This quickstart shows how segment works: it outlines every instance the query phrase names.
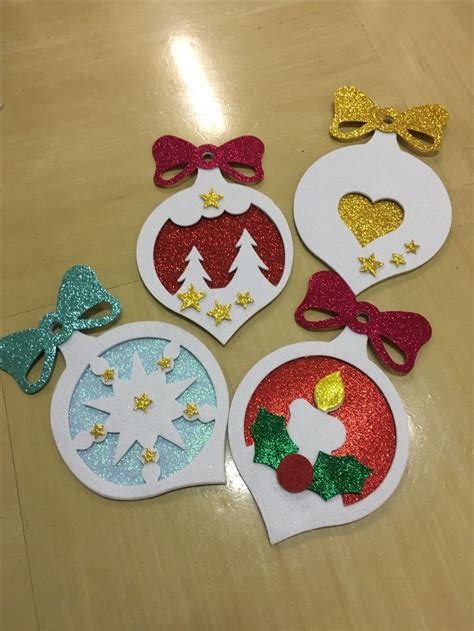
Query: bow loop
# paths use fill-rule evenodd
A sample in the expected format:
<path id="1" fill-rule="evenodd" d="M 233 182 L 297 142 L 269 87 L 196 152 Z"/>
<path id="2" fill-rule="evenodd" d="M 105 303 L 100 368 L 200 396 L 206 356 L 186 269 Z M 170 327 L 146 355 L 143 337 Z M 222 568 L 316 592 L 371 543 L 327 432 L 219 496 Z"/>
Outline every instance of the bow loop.
<path id="1" fill-rule="evenodd" d="M 310 330 L 320 330 L 340 328 L 347 326 L 355 332 L 367 335 L 369 342 L 383 363 L 390 368 L 403 374 L 410 372 L 413 367 L 419 350 L 431 338 L 431 328 L 429 323 L 422 315 L 410 312 L 394 311 L 381 312 L 376 306 L 366 302 L 358 301 L 348 284 L 336 272 L 322 271 L 314 274 L 309 280 L 307 293 L 303 301 L 295 310 L 295 320 L 301 326 Z M 404 360 L 401 364 L 392 359 L 385 346 L 386 342 L 390 343 L 403 354 Z M 328 312 L 332 316 L 324 320 L 308 320 L 305 315 L 308 310 Z"/>
<path id="2" fill-rule="evenodd" d="M 185 140 L 171 135 L 166 135 L 157 139 L 153 145 L 152 152 L 156 166 L 154 181 L 157 186 L 169 187 L 178 183 L 195 172 L 198 168 L 205 169 L 218 168 L 227 176 L 237 181 L 245 183 L 257 183 L 263 179 L 264 174 L 261 161 L 264 151 L 264 145 L 261 140 L 253 136 L 242 136 L 227 142 L 221 146 L 207 144 L 197 147 Z M 239 166 L 249 168 L 253 171 L 253 175 L 246 175 L 235 167 Z M 165 173 L 176 168 L 182 169 L 172 177 L 164 178 Z"/>
<path id="3" fill-rule="evenodd" d="M 401 112 L 393 108 L 380 108 L 365 94 L 353 86 L 344 86 L 335 91 L 334 102 L 334 117 L 330 127 L 330 134 L 340 140 L 356 140 L 377 130 L 388 133 L 395 132 L 413 148 L 421 153 L 436 152 L 441 144 L 443 131 L 449 116 L 445 108 L 437 104 L 429 104 L 411 108 Z"/>
<path id="4" fill-rule="evenodd" d="M 50 378 L 56 355 L 56 346 L 50 343 L 48 332 L 44 329 L 36 329 L 32 328 L 5 336 L 0 341 L 0 370 L 7 372 L 15 379 L 22 390 L 29 394 L 35 393 L 44 387 Z M 43 364 L 40 377 L 33 383 L 28 381 L 27 376 L 34 364 L 43 356 Z"/>
<path id="5" fill-rule="evenodd" d="M 58 294 L 56 310 L 44 316 L 37 327 L 14 333 L 0 339 L 0 369 L 10 374 L 17 382 L 22 390 L 29 394 L 34 393 L 43 388 L 50 379 L 58 348 L 68 340 L 76 330 L 99 328 L 113 321 L 120 313 L 120 302 L 102 286 L 91 268 L 83 265 L 78 265 L 68 269 L 63 278 Z M 28 381 L 27 376 L 33 366 L 42 355 L 44 360 L 40 377 L 33 383 Z M 87 317 L 89 312 L 106 302 L 112 308 L 109 314 L 99 317 Z"/>

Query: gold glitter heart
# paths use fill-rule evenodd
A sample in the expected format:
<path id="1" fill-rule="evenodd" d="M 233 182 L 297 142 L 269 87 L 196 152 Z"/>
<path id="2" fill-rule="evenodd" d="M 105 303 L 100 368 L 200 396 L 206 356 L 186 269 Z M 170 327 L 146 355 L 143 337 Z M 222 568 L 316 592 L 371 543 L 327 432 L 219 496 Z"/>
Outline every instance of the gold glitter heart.
<path id="1" fill-rule="evenodd" d="M 352 232 L 362 247 L 367 245 L 376 239 L 397 229 L 403 223 L 404 213 L 402 207 L 397 203 L 391 200 L 385 199 L 378 200 L 374 203 L 366 196 L 356 193 L 349 193 L 342 197 L 339 203 L 338 211 L 341 218 L 344 223 Z"/>

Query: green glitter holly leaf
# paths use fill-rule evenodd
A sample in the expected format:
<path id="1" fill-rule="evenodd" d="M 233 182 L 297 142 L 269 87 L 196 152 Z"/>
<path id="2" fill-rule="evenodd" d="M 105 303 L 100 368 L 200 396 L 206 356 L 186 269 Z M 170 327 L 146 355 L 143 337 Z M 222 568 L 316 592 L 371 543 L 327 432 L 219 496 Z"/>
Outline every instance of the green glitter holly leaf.
<path id="1" fill-rule="evenodd" d="M 372 473 L 372 469 L 362 464 L 353 456 L 332 456 L 320 451 L 314 465 L 314 474 L 313 481 L 309 489 L 317 494 L 326 501 L 337 495 L 345 493 L 361 493 L 364 484 L 366 480 Z"/>
<path id="2" fill-rule="evenodd" d="M 256 418 L 250 428 L 250 432 L 253 438 L 255 446 L 254 462 L 268 465 L 276 470 L 279 464 L 283 458 L 291 454 L 298 452 L 298 446 L 293 442 L 288 433 L 284 417 L 273 414 L 263 407 L 260 407 Z"/>

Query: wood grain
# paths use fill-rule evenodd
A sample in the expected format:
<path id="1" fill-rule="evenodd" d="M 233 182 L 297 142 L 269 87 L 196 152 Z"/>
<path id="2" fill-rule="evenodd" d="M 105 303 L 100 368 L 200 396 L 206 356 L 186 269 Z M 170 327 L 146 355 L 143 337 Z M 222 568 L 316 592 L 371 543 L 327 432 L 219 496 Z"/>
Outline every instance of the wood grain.
<path id="1" fill-rule="evenodd" d="M 49 426 L 49 401 L 64 364 L 59 360 L 50 384 L 35 397 L 22 394 L 9 376 L 2 375 L 6 425 L 2 426 L 3 626 L 4 630 L 81 631 L 189 630 L 466 631 L 472 629 L 472 488 L 470 472 L 472 363 L 472 54 L 472 4 L 451 2 L 59 2 L 3 1 L 3 124 L 2 329 L 6 333 L 33 325 L 52 307 L 63 270 L 76 263 L 89 263 L 123 304 L 122 322 L 157 318 L 184 327 L 208 344 L 222 366 L 232 393 L 249 368 L 266 353 L 290 342 L 331 337 L 298 329 L 290 314 L 303 295 L 308 275 L 323 266 L 300 244 L 292 219 L 292 198 L 297 182 L 311 162 L 337 146 L 328 134 L 334 89 L 343 84 L 355 84 L 381 105 L 403 108 L 434 100 L 446 105 L 451 115 L 441 152 L 424 160 L 444 179 L 453 201 L 454 225 L 445 247 L 427 266 L 363 293 L 381 308 L 403 308 L 424 313 L 432 323 L 434 335 L 411 375 L 391 378 L 407 406 L 412 441 L 408 471 L 393 498 L 374 515 L 349 526 L 308 533 L 271 548 L 255 504 L 227 454 L 228 484 L 184 490 L 146 501 L 125 503 L 104 500 L 85 489 L 67 470 L 55 448 Z M 138 230 L 152 209 L 171 193 L 153 187 L 152 141 L 162 133 L 174 133 L 192 141 L 220 143 L 243 133 L 254 133 L 266 141 L 265 180 L 258 188 L 274 199 L 287 216 L 295 241 L 295 269 L 284 293 L 223 347 L 200 330 L 156 304 L 139 281 L 134 258 Z M 171 52 L 175 41 L 187 41 L 201 67 L 200 81 L 186 85 Z"/>

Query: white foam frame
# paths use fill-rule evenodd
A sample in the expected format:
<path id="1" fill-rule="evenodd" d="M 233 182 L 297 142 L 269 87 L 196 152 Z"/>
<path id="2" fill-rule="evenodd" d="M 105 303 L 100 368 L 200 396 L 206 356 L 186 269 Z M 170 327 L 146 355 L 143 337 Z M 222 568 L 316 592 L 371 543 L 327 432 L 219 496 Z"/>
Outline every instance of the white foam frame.
<path id="1" fill-rule="evenodd" d="M 215 358 L 205 345 L 192 335 L 168 323 L 150 322 L 139 322 L 120 326 L 95 337 L 76 332 L 60 349 L 66 360 L 66 369 L 60 377 L 52 398 L 51 407 L 51 422 L 52 432 L 58 449 L 65 463 L 76 477 L 87 487 L 96 493 L 107 498 L 123 500 L 140 499 L 151 497 L 189 486 L 225 483 L 224 448 L 229 402 L 227 385 L 221 369 Z M 69 412 L 71 400 L 76 387 L 83 373 L 89 366 L 91 361 L 113 347 L 124 342 L 141 338 L 156 338 L 173 341 L 192 353 L 203 365 L 214 387 L 216 396 L 216 418 L 211 436 L 195 459 L 171 477 L 139 485 L 123 486 L 102 479 L 91 470 L 82 459 L 73 445 L 69 427 Z"/>
<path id="2" fill-rule="evenodd" d="M 449 233 L 451 225 L 451 204 L 447 190 L 437 174 L 421 160 L 399 148 L 396 134 L 376 131 L 368 143 L 339 148 L 325 155 L 309 167 L 298 184 L 294 199 L 294 218 L 299 235 L 310 251 L 341 275 L 356 294 L 373 285 L 390 277 L 411 271 L 427 262 L 441 248 Z M 357 193 L 367 196 L 374 203 L 382 198 L 396 201 L 404 211 L 403 221 L 399 228 L 362 247 L 352 233 L 339 216 L 338 208 L 340 199 L 348 193 Z M 359 256 L 367 257 L 374 252 L 377 259 L 385 264 L 379 268 L 375 277 L 368 273 L 360 272 Z M 389 262 L 393 253 L 405 253 L 404 243 L 413 240 L 421 246 L 416 254 L 405 254 L 406 265 L 396 266 Z"/>
<path id="3" fill-rule="evenodd" d="M 280 348 L 260 360 L 246 375 L 238 387 L 231 405 L 228 428 L 230 446 L 236 466 L 251 492 L 263 517 L 271 544 L 275 544 L 287 538 L 309 530 L 349 523 L 365 517 L 381 506 L 395 490 L 403 474 L 407 462 L 409 442 L 407 420 L 402 401 L 389 379 L 374 363 L 369 360 L 363 347 L 363 337 L 346 329 L 332 342 L 303 342 Z M 328 356 L 347 362 L 365 373 L 382 391 L 392 411 L 396 429 L 396 448 L 393 462 L 383 482 L 369 495 L 355 504 L 344 506 L 340 495 L 326 502 L 316 494 L 310 491 L 295 493 L 286 492 L 278 483 L 276 471 L 270 467 L 253 462 L 255 445 L 246 445 L 244 435 L 244 422 L 247 406 L 257 386 L 268 374 L 286 362 L 306 356 Z"/>
<path id="4" fill-rule="evenodd" d="M 138 238 L 136 253 L 137 266 L 141 277 L 147 288 L 157 300 L 171 310 L 199 325 L 216 338 L 220 343 L 225 344 L 244 323 L 278 296 L 287 283 L 292 268 L 293 256 L 293 246 L 291 234 L 286 220 L 282 212 L 270 198 L 249 187 L 227 182 L 217 168 L 208 170 L 199 170 L 196 180 L 192 186 L 171 196 L 163 202 L 152 212 L 143 225 Z M 271 298 L 259 304 L 257 300 L 246 309 L 240 309 L 232 321 L 224 321 L 217 326 L 213 318 L 208 316 L 202 319 L 202 313 L 190 308 L 180 312 L 181 303 L 175 295 L 169 293 L 159 279 L 155 269 L 153 256 L 156 237 L 169 218 L 178 226 L 192 226 L 202 217 L 215 218 L 226 212 L 233 215 L 240 215 L 247 211 L 252 204 L 256 206 L 272 220 L 280 234 L 283 242 L 285 254 L 285 262 L 282 276 Z M 222 196 L 225 202 L 220 202 L 220 208 L 211 207 L 204 209 L 199 194 L 208 192 L 212 186 Z M 254 279 L 249 278 L 246 288 L 251 295 L 259 293 Z M 207 308 L 213 308 L 211 303 Z"/>

